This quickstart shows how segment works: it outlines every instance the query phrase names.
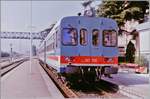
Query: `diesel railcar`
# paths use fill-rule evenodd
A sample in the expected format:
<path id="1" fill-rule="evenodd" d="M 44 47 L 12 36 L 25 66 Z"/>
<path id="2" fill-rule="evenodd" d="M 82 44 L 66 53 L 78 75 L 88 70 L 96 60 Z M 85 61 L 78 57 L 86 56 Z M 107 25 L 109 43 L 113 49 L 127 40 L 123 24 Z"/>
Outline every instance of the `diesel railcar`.
<path id="1" fill-rule="evenodd" d="M 94 77 L 100 77 L 104 74 L 110 74 L 117 73 L 118 69 L 118 53 L 117 38 L 117 34 L 118 28 L 117 23 L 113 20 L 108 18 L 98 17 L 77 16 L 68 16 L 70 17 L 65 17 L 58 21 L 52 29 L 39 48 L 39 55 L 40 59 L 44 61 L 44 59 L 45 58 L 47 64 L 55 69 L 58 73 L 63 74 L 79 74 L 83 75 L 87 73 L 94 73 Z M 44 53 L 45 53 L 45 57 L 44 57 Z"/>

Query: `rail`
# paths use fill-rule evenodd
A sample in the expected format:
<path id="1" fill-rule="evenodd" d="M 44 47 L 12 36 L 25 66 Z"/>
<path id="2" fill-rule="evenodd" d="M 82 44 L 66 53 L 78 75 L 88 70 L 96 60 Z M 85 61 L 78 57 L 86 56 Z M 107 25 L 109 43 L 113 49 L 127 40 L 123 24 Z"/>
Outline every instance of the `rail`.
<path id="1" fill-rule="evenodd" d="M 2 77 L 6 74 L 12 70 L 17 67 L 25 61 L 29 60 L 27 59 L 20 59 L 22 60 L 18 60 L 16 61 L 1 67 L 1 77 Z"/>
<path id="2" fill-rule="evenodd" d="M 39 59 L 40 63 L 40 64 L 42 67 L 53 81 L 57 87 L 61 92 L 64 96 L 66 98 L 78 98 L 78 96 L 70 89 L 68 87 L 60 78 L 59 80 L 59 76 L 56 72 L 56 71 L 46 65 L 40 60 Z"/>

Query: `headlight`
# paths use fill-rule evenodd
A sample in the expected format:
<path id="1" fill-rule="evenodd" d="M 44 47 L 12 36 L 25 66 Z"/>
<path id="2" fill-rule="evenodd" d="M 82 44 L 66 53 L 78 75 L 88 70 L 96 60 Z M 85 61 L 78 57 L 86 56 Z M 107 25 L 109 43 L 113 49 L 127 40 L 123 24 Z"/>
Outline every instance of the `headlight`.
<path id="1" fill-rule="evenodd" d="M 72 62 L 74 59 L 75 58 L 71 56 L 67 56 L 66 58 L 65 56 L 65 60 L 69 62 Z"/>
<path id="2" fill-rule="evenodd" d="M 113 58 L 105 58 L 104 60 L 107 62 L 113 62 Z"/>

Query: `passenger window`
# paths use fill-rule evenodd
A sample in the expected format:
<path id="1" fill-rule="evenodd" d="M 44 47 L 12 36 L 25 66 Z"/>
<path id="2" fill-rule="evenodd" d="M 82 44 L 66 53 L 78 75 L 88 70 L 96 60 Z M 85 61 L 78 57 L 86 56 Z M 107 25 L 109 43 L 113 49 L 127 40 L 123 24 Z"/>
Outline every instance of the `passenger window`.
<path id="1" fill-rule="evenodd" d="M 107 47 L 111 47 L 116 46 L 117 42 L 117 34 L 115 30 L 104 30 L 103 33 L 103 45 Z"/>
<path id="2" fill-rule="evenodd" d="M 64 45 L 77 45 L 77 30 L 74 28 L 64 28 L 62 32 L 63 32 L 63 35 L 62 38 L 63 36 L 62 40 Z"/>
<path id="3" fill-rule="evenodd" d="M 94 46 L 98 46 L 99 42 L 99 30 L 98 29 L 94 29 L 92 32 L 92 43 Z"/>
<path id="4" fill-rule="evenodd" d="M 85 29 L 81 29 L 80 32 L 80 44 L 82 45 L 86 45 L 87 43 L 87 30 Z"/>

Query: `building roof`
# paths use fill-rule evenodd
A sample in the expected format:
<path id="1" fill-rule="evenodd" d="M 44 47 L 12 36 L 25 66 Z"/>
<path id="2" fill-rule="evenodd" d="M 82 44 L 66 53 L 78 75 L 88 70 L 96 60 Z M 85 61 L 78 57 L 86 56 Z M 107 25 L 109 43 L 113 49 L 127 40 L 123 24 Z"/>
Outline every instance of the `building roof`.
<path id="1" fill-rule="evenodd" d="M 143 23 L 136 26 L 135 28 L 137 31 L 141 31 L 150 30 L 150 21 Z"/>

